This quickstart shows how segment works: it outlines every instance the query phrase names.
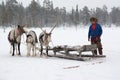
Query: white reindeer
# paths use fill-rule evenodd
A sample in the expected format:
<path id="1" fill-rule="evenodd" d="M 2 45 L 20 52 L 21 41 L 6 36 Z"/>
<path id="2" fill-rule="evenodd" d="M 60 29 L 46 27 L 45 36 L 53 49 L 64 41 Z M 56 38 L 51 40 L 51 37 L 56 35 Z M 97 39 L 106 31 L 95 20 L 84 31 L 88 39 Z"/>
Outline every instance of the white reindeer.
<path id="1" fill-rule="evenodd" d="M 27 42 L 27 57 L 31 56 L 30 55 L 31 49 L 32 51 L 32 55 L 33 57 L 36 56 L 36 43 L 38 43 L 37 36 L 35 32 L 34 31 L 30 31 L 27 35 L 26 44 Z"/>

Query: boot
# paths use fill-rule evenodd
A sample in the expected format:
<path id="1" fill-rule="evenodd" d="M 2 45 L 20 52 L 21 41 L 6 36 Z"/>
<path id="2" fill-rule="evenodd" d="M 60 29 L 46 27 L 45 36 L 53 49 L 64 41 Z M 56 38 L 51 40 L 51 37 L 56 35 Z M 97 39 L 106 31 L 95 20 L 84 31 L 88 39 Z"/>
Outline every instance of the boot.
<path id="1" fill-rule="evenodd" d="M 103 55 L 103 53 L 102 48 L 99 48 L 98 51 L 99 51 L 99 55 Z"/>

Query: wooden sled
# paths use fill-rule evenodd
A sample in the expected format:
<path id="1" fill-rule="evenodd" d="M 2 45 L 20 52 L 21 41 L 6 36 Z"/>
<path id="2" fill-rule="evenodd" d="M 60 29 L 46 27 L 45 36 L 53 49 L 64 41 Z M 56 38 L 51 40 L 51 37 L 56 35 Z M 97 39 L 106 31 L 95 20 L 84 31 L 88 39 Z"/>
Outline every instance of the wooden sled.
<path id="1" fill-rule="evenodd" d="M 91 58 L 103 58 L 107 56 L 103 55 L 93 55 L 95 54 L 87 55 L 81 53 L 86 52 L 87 52 L 91 51 L 92 53 L 92 51 L 97 49 L 97 45 L 93 44 L 95 45 L 90 45 L 76 46 L 68 46 L 66 45 L 56 46 L 52 48 L 47 49 L 50 51 L 50 50 L 54 52 L 54 54 L 53 55 L 49 54 L 48 56 L 50 57 L 54 57 L 66 59 L 75 60 L 82 61 L 89 60 Z M 75 52 L 79 54 L 74 54 L 72 53 L 71 55 L 71 52 Z"/>

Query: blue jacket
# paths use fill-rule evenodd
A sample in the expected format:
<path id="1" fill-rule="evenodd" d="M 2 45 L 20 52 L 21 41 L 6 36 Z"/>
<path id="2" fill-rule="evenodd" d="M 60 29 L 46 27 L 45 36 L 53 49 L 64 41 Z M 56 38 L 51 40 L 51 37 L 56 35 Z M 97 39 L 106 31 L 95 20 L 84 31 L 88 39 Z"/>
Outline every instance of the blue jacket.
<path id="1" fill-rule="evenodd" d="M 94 30 L 92 29 L 92 25 L 90 26 L 88 34 L 88 38 L 100 37 L 101 36 L 103 32 L 101 27 L 100 24 L 97 23 L 96 25 L 96 29 Z"/>

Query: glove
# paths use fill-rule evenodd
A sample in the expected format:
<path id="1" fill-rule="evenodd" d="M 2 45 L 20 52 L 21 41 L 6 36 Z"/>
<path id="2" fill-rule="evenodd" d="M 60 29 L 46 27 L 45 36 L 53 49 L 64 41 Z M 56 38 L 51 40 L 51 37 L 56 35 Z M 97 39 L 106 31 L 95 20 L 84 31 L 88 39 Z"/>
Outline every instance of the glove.
<path id="1" fill-rule="evenodd" d="M 89 39 L 88 37 L 88 41 L 91 41 L 90 37 Z"/>

